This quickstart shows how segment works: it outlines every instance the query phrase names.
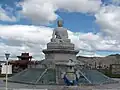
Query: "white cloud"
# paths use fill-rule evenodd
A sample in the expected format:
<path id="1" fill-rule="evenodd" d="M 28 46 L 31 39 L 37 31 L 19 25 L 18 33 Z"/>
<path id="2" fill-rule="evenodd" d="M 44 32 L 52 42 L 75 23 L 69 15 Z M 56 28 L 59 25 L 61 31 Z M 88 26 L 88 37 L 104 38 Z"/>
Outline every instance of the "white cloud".
<path id="1" fill-rule="evenodd" d="M 41 53 L 42 49 L 46 47 L 46 44 L 49 40 L 51 36 L 52 30 L 52 28 L 46 27 L 41 27 L 43 26 L 39 27 L 32 26 L 16 25 L 4 25 L 6 26 L 1 25 L 0 28 L 0 39 L 1 55 L 4 55 L 4 52 L 2 51 L 9 51 L 14 55 L 19 55 L 21 52 L 26 51 L 30 52 L 31 53 L 35 56 L 39 54 L 40 57 L 40 54 L 43 58 L 43 54 Z"/>
<path id="2" fill-rule="evenodd" d="M 91 51 L 80 50 L 77 56 L 92 57 L 105 57 L 107 55 L 102 55 L 95 53 L 97 52 Z"/>
<path id="3" fill-rule="evenodd" d="M 52 28 L 40 26 L 39 27 L 37 26 L 18 25 L 0 25 L 0 55 L 4 56 L 4 52 L 8 51 L 9 52 L 10 52 L 12 57 L 15 57 L 15 55 L 20 55 L 20 53 L 25 52 L 23 51 L 30 52 L 33 56 L 34 58 L 39 60 L 45 57 L 41 50 L 46 48 L 46 45 L 50 40 L 52 33 Z M 69 37 L 74 44 L 76 49 L 81 51 L 83 52 L 79 54 L 81 55 L 90 56 L 98 56 L 95 51 L 100 50 L 116 51 L 120 51 L 120 49 L 116 45 L 116 41 L 114 40 L 109 40 L 108 38 L 104 39 L 104 38 L 101 34 L 85 33 L 76 33 L 69 31 L 68 30 L 69 36 Z M 119 46 L 120 48 L 120 45 Z"/>
<path id="4" fill-rule="evenodd" d="M 100 12 L 99 10 L 97 14 L 96 12 L 95 18 L 96 16 L 96 22 L 100 25 L 102 33 L 106 36 L 103 38 L 110 40 L 108 41 L 112 40 L 114 45 L 112 46 L 116 45 L 116 47 L 119 47 L 120 42 L 119 37 L 120 39 L 120 7 L 119 6 L 109 5 L 110 6 L 105 6 L 100 9 Z M 115 48 L 114 46 L 113 48 Z M 117 51 L 117 48 L 116 49 Z"/>
<path id="5" fill-rule="evenodd" d="M 60 9 L 62 9 L 66 10 L 70 12 L 82 12 L 83 13 L 92 12 L 92 13 L 97 11 L 98 10 L 99 10 L 101 4 L 102 4 L 101 0 L 52 0 L 55 5 Z"/>
<path id="6" fill-rule="evenodd" d="M 0 20 L 5 21 L 14 21 L 14 23 L 17 19 L 19 20 L 24 17 L 25 18 L 32 20 L 33 23 L 36 24 L 48 24 L 54 21 L 59 17 L 56 12 L 56 11 L 61 9 L 68 12 L 73 12 L 90 13 L 94 13 L 98 10 L 99 10 L 100 7 L 102 3 L 101 0 L 24 0 L 18 3 L 16 3 L 16 7 L 22 7 L 22 10 L 16 11 L 15 14 L 16 12 L 16 17 L 12 15 L 10 18 L 7 14 L 8 12 L 1 8 L 0 9 Z M 13 9 L 6 5 L 6 9 L 8 8 L 10 10 L 14 10 L 14 7 Z M 11 12 L 10 12 L 11 14 L 13 13 Z"/>
<path id="7" fill-rule="evenodd" d="M 119 5 L 120 4 L 120 0 L 112 0 L 111 2 L 116 5 Z"/>
<path id="8" fill-rule="evenodd" d="M 10 17 L 8 16 L 5 10 L 1 8 L 1 5 L 0 8 L 0 20 L 3 21 L 8 21 L 12 22 L 16 21 L 16 18 L 14 16 Z"/>
<path id="9" fill-rule="evenodd" d="M 102 35 L 103 33 L 103 39 L 104 39 L 100 44 L 100 45 L 96 47 L 100 50 L 101 50 L 101 45 L 103 49 L 104 50 L 119 51 L 120 51 L 120 38 L 119 40 L 120 36 L 120 6 L 110 5 L 102 7 L 101 8 L 98 12 L 97 12 L 95 16 L 96 18 L 96 22 L 99 26 L 100 24 Z"/>
<path id="10" fill-rule="evenodd" d="M 33 23 L 43 24 L 51 22 L 57 19 L 58 15 L 55 12 L 60 9 L 62 9 L 69 12 L 80 12 L 85 13 L 92 12 L 92 13 L 97 11 L 97 9 L 98 11 L 102 2 L 100 1 L 102 0 L 25 0 L 19 3 L 22 7 L 23 8 L 20 12 L 21 14 L 30 19 L 34 22 Z"/>
<path id="11" fill-rule="evenodd" d="M 51 22 L 57 19 L 57 15 L 55 13 L 56 9 L 53 5 L 53 4 L 48 2 L 48 0 L 26 0 L 20 3 L 20 4 L 22 7 L 23 8 L 22 11 L 19 12 L 24 15 L 26 17 L 32 20 L 34 22 L 32 23 L 44 24 L 50 22 Z"/>
<path id="12" fill-rule="evenodd" d="M 101 30 L 106 33 L 110 35 L 115 35 L 120 34 L 120 7 L 118 6 L 108 5 L 110 6 L 106 6 L 102 7 L 100 11 L 95 15 L 96 19 L 96 22 L 100 25 L 102 29 Z"/>

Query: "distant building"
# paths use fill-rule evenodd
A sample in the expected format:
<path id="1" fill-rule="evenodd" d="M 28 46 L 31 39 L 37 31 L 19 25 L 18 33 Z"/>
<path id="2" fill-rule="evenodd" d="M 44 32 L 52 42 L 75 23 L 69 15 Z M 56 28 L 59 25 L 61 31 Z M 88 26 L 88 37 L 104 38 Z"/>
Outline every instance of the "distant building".
<path id="1" fill-rule="evenodd" d="M 111 73 L 114 74 L 120 74 L 120 64 L 111 64 L 110 67 Z"/>
<path id="2" fill-rule="evenodd" d="M 23 70 L 27 68 L 28 68 L 28 65 L 30 68 L 30 65 L 35 64 L 37 63 L 35 61 L 31 61 L 32 57 L 33 56 L 29 56 L 29 53 L 21 53 L 21 55 L 16 57 L 18 57 L 18 60 L 15 60 L 9 61 L 9 64 L 12 64 L 13 68 L 13 72 L 18 72 Z"/>

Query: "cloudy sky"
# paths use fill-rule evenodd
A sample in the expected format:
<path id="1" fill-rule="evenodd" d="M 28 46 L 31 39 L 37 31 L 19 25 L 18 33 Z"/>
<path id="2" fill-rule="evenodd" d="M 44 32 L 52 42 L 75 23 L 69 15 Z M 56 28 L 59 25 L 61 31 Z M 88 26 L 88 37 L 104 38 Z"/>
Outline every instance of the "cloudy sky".
<path id="1" fill-rule="evenodd" d="M 29 52 L 34 58 L 35 59 L 40 60 L 45 57 L 44 56 L 43 52 L 42 54 L 42 49 L 45 49 L 47 44 L 50 40 L 53 29 L 57 26 L 56 24 L 57 20 L 62 19 L 64 20 L 64 27 L 68 29 L 69 37 L 75 45 L 75 49 L 80 51 L 78 55 L 87 56 L 107 56 L 105 55 L 120 53 L 120 0 L 0 0 L 0 60 L 4 60 L 4 54 L 7 50 L 11 55 L 11 59 L 16 58 L 17 55 L 20 55 L 21 52 Z"/>

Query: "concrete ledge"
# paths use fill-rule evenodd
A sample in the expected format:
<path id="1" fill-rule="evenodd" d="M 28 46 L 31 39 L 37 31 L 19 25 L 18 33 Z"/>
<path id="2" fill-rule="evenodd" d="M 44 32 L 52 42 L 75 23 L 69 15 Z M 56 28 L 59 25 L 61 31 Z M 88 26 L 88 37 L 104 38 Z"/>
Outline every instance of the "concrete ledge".
<path id="1" fill-rule="evenodd" d="M 48 50 L 50 49 L 47 49 L 43 50 L 44 55 L 45 54 L 54 53 L 58 53 L 71 54 L 76 54 L 80 51 L 74 50 L 66 50 L 62 49 L 64 50 L 58 49 L 54 49 L 50 50 L 52 49 Z"/>

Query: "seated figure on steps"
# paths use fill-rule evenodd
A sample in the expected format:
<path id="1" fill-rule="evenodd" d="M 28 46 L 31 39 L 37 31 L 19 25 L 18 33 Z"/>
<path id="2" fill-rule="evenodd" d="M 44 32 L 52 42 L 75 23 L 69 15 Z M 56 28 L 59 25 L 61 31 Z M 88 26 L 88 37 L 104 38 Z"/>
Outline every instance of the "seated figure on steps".
<path id="1" fill-rule="evenodd" d="M 61 20 L 59 20 L 58 23 L 58 27 L 53 30 L 52 38 L 51 41 L 54 42 L 60 43 L 61 42 L 70 42 L 70 40 L 68 38 L 68 34 L 67 29 L 62 27 L 63 25 Z"/>

